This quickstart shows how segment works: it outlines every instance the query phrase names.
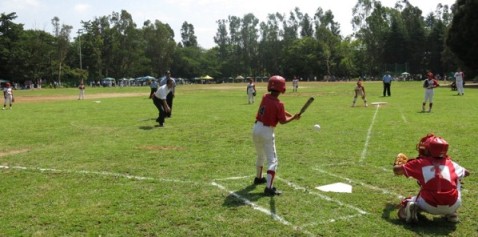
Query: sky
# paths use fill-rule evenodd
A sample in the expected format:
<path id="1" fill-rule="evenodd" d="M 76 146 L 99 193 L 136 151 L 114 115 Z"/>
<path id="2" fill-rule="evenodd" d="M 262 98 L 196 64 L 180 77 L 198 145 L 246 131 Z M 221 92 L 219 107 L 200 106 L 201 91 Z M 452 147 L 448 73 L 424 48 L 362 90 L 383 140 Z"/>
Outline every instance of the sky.
<path id="1" fill-rule="evenodd" d="M 279 13 L 287 14 L 298 7 L 303 14 L 308 13 L 312 18 L 319 6 L 325 11 L 331 10 L 336 22 L 340 23 L 341 34 L 345 36 L 353 33 L 351 22 L 352 16 L 352 9 L 358 0 L 0 0 L 0 13 L 8 14 L 16 11 L 17 17 L 13 22 L 24 24 L 24 29 L 32 29 L 41 30 L 52 33 L 51 19 L 56 16 L 60 19 L 61 24 L 73 26 L 74 38 L 81 25 L 81 21 L 91 21 L 98 17 L 108 16 L 115 12 L 125 10 L 130 13 L 138 28 L 142 27 L 144 21 L 149 20 L 153 22 L 157 20 L 169 24 L 174 31 L 176 43 L 181 41 L 180 32 L 182 24 L 186 21 L 193 25 L 198 42 L 201 47 L 208 49 L 215 46 L 213 38 L 217 31 L 217 20 L 226 19 L 230 16 L 242 17 L 246 14 L 251 13 L 261 22 L 266 20 L 268 14 Z M 408 0 L 412 5 L 420 8 L 425 16 L 434 11 L 439 3 L 451 6 L 457 0 Z M 380 0 L 383 6 L 393 7 L 398 0 Z"/>

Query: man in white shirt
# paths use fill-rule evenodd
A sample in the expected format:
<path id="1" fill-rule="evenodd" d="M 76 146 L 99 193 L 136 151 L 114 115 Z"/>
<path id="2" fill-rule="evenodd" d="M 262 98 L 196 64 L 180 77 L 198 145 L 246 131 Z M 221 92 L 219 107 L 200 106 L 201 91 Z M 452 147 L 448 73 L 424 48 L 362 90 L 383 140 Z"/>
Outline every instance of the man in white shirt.
<path id="1" fill-rule="evenodd" d="M 159 127 L 163 127 L 164 125 L 165 118 L 168 113 L 170 113 L 171 109 L 166 100 L 167 96 L 173 89 L 173 81 L 170 77 L 164 85 L 160 86 L 154 94 L 153 97 L 153 102 L 154 104 L 157 108 L 159 112 L 159 116 L 155 121 L 159 123 Z"/>
<path id="2" fill-rule="evenodd" d="M 166 75 L 160 82 L 159 86 L 161 86 L 165 85 L 168 80 L 171 79 L 173 84 L 172 86 L 172 90 L 168 93 L 166 100 L 167 103 L 170 109 L 170 110 L 166 115 L 167 118 L 171 117 L 172 110 L 173 104 L 173 99 L 175 96 L 175 91 L 176 83 L 174 79 L 174 78 L 171 77 L 171 72 L 169 71 L 167 71 Z"/>

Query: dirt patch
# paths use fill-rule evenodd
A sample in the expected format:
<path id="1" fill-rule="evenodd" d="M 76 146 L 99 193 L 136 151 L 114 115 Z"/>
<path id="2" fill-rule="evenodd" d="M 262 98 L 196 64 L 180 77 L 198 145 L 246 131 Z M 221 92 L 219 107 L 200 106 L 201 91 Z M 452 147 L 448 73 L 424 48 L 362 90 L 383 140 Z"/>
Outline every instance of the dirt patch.
<path id="1" fill-rule="evenodd" d="M 37 102 L 54 101 L 74 100 L 78 100 L 78 96 L 76 95 L 73 95 L 69 96 L 15 96 L 15 98 L 16 102 L 20 102 L 33 103 Z M 97 94 L 85 95 L 86 100 L 87 100 L 106 98 L 131 97 L 146 96 L 147 96 L 147 93 L 104 93 L 100 94 Z"/>
<path id="2" fill-rule="evenodd" d="M 28 149 L 22 149 L 18 150 L 14 150 L 10 151 L 0 152 L 0 157 L 11 155 L 14 155 L 27 152 L 30 150 Z"/>

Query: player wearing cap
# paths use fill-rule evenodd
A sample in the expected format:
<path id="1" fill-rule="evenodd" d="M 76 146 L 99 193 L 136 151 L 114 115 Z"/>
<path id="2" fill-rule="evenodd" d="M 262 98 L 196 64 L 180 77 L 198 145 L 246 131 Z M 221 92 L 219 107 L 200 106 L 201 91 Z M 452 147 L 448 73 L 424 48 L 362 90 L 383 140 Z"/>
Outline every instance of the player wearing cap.
<path id="1" fill-rule="evenodd" d="M 360 96 L 364 102 L 364 106 L 366 107 L 368 106 L 366 98 L 365 88 L 363 87 L 362 82 L 360 79 L 357 83 L 357 85 L 354 89 L 354 97 L 352 107 L 355 107 L 356 101 L 358 96 Z"/>
<path id="2" fill-rule="evenodd" d="M 438 87 L 439 85 L 433 74 L 434 73 L 428 72 L 427 75 L 427 79 L 424 81 L 423 86 L 425 89 L 425 93 L 424 100 L 422 104 L 422 112 L 425 112 L 425 108 L 427 100 L 429 103 L 429 108 L 428 112 L 431 112 L 433 104 L 434 88 Z"/>
<path id="3" fill-rule="evenodd" d="M 12 109 L 12 103 L 14 102 L 13 91 L 11 87 L 10 83 L 7 82 L 5 85 L 5 88 L 3 89 L 4 99 L 4 105 L 3 110 L 5 110 L 8 103 L 10 105 L 9 109 Z"/>
<path id="4" fill-rule="evenodd" d="M 256 116 L 256 120 L 253 129 L 253 141 L 257 152 L 256 169 L 256 176 L 254 180 L 254 184 L 258 184 L 267 183 L 264 191 L 265 195 L 272 196 L 281 194 L 281 191 L 277 190 L 273 185 L 273 183 L 278 163 L 278 159 L 276 151 L 274 129 L 278 123 L 285 124 L 296 119 L 300 119 L 300 114 L 293 115 L 286 111 L 285 110 L 284 105 L 278 98 L 281 93 L 285 93 L 286 89 L 286 82 L 284 78 L 280 76 L 272 76 L 268 82 L 268 90 L 270 93 L 263 96 Z M 262 176 L 263 167 L 267 158 L 267 179 Z"/>

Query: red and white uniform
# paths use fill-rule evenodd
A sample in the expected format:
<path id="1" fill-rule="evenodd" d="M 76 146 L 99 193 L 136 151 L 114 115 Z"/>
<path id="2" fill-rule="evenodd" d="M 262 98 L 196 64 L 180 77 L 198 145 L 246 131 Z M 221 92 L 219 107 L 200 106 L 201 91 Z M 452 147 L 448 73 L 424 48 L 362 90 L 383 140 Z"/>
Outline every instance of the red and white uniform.
<path id="1" fill-rule="evenodd" d="M 13 94 L 12 87 L 10 86 L 3 88 L 4 100 L 4 108 L 8 103 L 11 107 L 13 100 Z"/>
<path id="2" fill-rule="evenodd" d="M 435 79 L 431 78 L 427 78 L 424 82 L 423 86 L 425 89 L 425 94 L 423 103 L 427 103 L 427 99 L 429 103 L 433 103 L 434 90 L 433 89 L 439 86 L 438 82 Z"/>
<path id="3" fill-rule="evenodd" d="M 409 201 L 415 201 L 419 207 L 429 213 L 439 215 L 454 214 L 460 205 L 461 205 L 460 180 L 465 177 L 465 169 L 453 161 L 448 157 L 440 159 L 429 157 L 421 157 L 410 161 L 403 166 L 404 173 L 406 177 L 411 177 L 417 180 L 421 187 L 417 197 L 412 197 Z"/>
<path id="4" fill-rule="evenodd" d="M 253 140 L 257 153 L 256 167 L 263 167 L 265 161 L 267 158 L 268 165 L 267 170 L 276 172 L 278 161 L 275 144 L 275 140 L 274 127 L 281 121 L 286 121 L 286 115 L 284 105 L 278 98 L 273 96 L 270 94 L 265 94 L 262 99 L 256 118 L 256 122 L 253 128 Z"/>

